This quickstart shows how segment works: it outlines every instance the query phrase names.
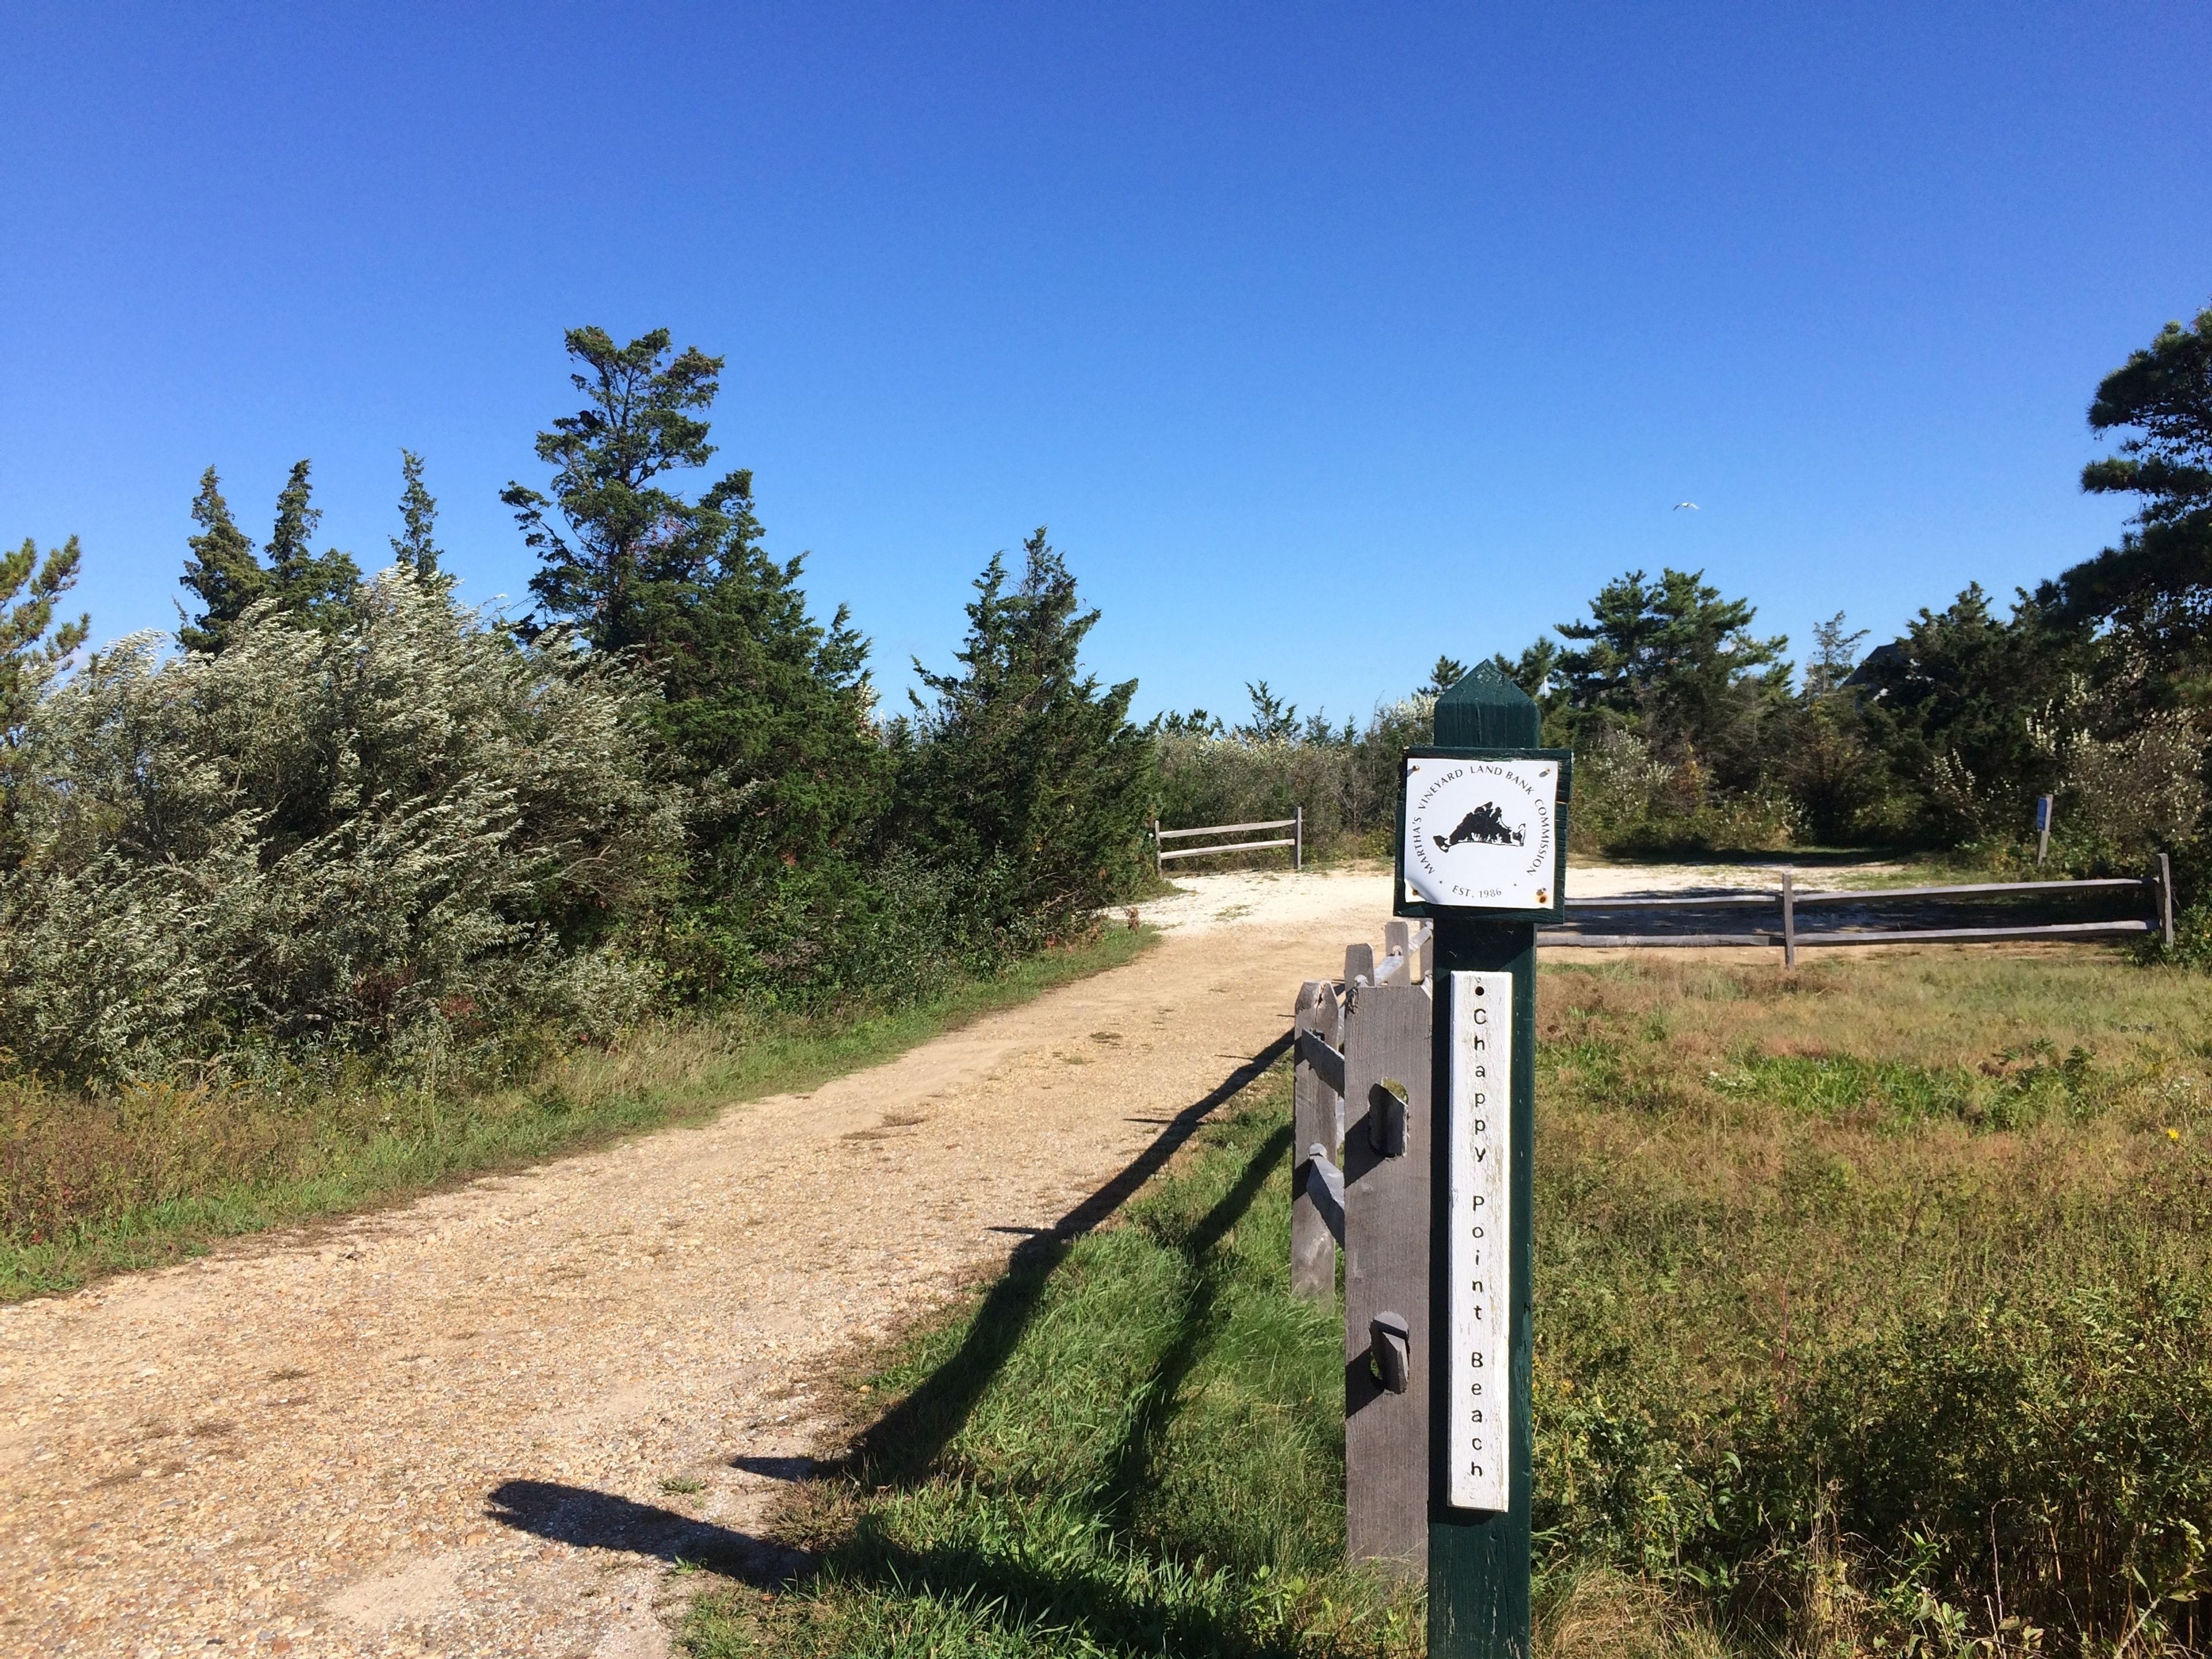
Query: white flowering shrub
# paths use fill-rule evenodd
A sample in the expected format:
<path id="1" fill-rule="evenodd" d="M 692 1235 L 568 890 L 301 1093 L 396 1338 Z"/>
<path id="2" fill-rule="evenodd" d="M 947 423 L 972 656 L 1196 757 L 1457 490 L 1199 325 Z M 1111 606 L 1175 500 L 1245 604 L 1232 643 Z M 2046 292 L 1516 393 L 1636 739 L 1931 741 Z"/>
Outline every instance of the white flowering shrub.
<path id="1" fill-rule="evenodd" d="M 527 644 L 399 568 L 366 582 L 343 624 L 321 631 L 264 609 L 234 626 L 222 652 L 164 657 L 161 635 L 136 635 L 95 658 L 42 699 L 19 740 L 18 852 L 0 876 L 0 1045 L 20 1069 L 122 1080 L 255 1044 L 406 1053 L 529 1018 L 602 1033 L 639 1012 L 651 994 L 650 975 L 616 948 L 624 924 L 656 905 L 678 874 L 684 799 L 653 776 L 643 693 L 617 665 L 588 663 L 554 636 Z"/>

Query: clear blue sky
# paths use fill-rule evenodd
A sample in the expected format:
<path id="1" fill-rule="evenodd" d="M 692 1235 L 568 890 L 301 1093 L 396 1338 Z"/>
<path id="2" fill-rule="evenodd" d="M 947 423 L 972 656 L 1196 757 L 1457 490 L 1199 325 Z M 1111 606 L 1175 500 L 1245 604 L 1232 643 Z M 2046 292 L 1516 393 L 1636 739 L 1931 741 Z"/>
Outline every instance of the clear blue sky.
<path id="1" fill-rule="evenodd" d="M 1418 684 L 1435 655 L 1517 648 L 1626 568 L 1699 567 L 1795 641 L 1839 607 L 1881 638 L 1976 578 L 2002 594 L 2096 550 L 2125 509 L 2077 493 L 2094 384 L 2165 322 L 2212 301 L 2212 6 L 0 6 L 0 538 L 82 537 L 97 634 L 169 624 L 195 479 L 212 462 L 257 538 L 290 461 L 312 457 L 326 540 L 382 563 L 403 444 L 422 451 L 465 593 L 523 596 L 530 564 L 495 494 L 511 477 L 542 482 L 531 434 L 571 407 L 559 337 L 585 321 L 627 337 L 657 325 L 730 361 L 715 424 L 723 463 L 751 465 L 774 550 L 811 550 L 810 593 L 850 603 L 895 693 L 914 652 L 942 665 L 982 560 L 1046 522 L 1104 615 L 1091 653 L 1102 673 L 1141 679 L 1139 706 L 1240 708 L 1252 678 L 1342 714 Z"/>

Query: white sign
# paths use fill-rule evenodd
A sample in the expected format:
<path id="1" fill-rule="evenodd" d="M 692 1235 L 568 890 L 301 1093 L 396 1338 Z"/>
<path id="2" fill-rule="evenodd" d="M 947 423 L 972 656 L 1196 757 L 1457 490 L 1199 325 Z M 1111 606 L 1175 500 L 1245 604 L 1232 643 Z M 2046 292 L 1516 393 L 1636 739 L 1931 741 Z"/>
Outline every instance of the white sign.
<path id="1" fill-rule="evenodd" d="M 1447 1263 L 1450 1339 L 1447 1388 L 1447 1503 L 1454 1508 L 1499 1511 L 1508 1509 L 1508 1452 L 1510 1443 L 1510 1315 L 1511 1235 L 1512 975 L 1505 972 L 1453 972 L 1450 975 L 1449 1155 Z"/>
<path id="2" fill-rule="evenodd" d="M 1401 860 L 1406 882 L 1420 900 L 1443 907 L 1518 909 L 1547 909 L 1554 904 L 1557 869 L 1554 836 L 1560 768 L 1557 761 L 1472 759 L 1414 756 L 1405 762 L 1405 819 Z"/>

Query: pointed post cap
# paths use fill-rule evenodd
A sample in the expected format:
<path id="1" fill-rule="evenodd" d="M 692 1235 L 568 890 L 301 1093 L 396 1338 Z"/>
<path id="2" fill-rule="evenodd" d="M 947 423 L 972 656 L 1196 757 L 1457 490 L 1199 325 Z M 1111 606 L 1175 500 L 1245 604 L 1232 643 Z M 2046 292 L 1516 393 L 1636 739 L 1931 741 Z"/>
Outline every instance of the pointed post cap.
<path id="1" fill-rule="evenodd" d="M 1440 696 L 1435 709 L 1434 741 L 1443 747 L 1534 748 L 1540 746 L 1540 714 L 1533 700 L 1491 662 L 1485 659 Z"/>

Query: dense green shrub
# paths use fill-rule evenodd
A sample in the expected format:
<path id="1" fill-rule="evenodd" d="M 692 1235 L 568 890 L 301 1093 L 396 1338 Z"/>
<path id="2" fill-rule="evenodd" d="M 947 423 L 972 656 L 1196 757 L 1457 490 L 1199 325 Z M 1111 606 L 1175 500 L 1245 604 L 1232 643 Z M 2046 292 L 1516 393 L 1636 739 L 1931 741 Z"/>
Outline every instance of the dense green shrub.
<path id="1" fill-rule="evenodd" d="M 1135 681 L 1104 687 L 1079 664 L 1080 646 L 1099 614 L 1079 609 L 1075 580 L 1041 528 L 1025 543 L 1023 574 L 1011 583 L 1002 559 L 994 556 L 978 580 L 956 673 L 916 669 L 933 701 L 914 695 L 915 716 L 890 732 L 896 782 L 890 839 L 957 883 L 962 924 L 975 937 L 1003 939 L 1017 949 L 1086 929 L 1096 909 L 1129 891 L 1146 860 L 1143 830 L 1153 795 L 1153 755 L 1149 736 L 1127 720 Z"/>
<path id="2" fill-rule="evenodd" d="M 556 635 L 527 645 L 398 567 L 358 590 L 342 627 L 303 629 L 264 602 L 226 624 L 222 651 L 163 658 L 159 636 L 137 635 L 94 657 L 43 700 L 26 724 L 17 756 L 19 859 L 0 878 L 0 1026 L 16 1066 L 70 1075 L 129 1079 L 264 1041 L 296 1049 L 436 1047 L 526 1016 L 602 1031 L 637 1012 L 652 986 L 649 970 L 612 944 L 623 926 L 665 899 L 678 875 L 685 796 L 653 775 L 644 695 L 619 665 L 585 661 Z"/>

